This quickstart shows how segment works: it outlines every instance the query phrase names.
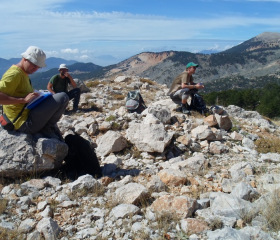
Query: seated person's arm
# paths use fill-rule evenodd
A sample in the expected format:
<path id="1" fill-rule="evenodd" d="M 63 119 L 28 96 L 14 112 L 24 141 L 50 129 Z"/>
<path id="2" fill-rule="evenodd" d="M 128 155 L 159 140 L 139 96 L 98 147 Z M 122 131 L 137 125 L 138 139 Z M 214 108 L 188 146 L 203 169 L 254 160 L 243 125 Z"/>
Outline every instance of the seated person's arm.
<path id="1" fill-rule="evenodd" d="M 195 83 L 192 85 L 193 84 L 188 84 L 182 83 L 181 87 L 184 88 L 195 89 L 199 89 L 204 88 L 204 85 L 202 85 Z"/>
<path id="2" fill-rule="evenodd" d="M 48 91 L 52 93 L 52 94 L 56 94 L 55 93 L 53 89 L 53 84 L 49 82 L 47 86 Z"/>
<path id="3" fill-rule="evenodd" d="M 32 92 L 34 93 L 29 93 L 26 97 L 22 98 L 18 98 L 10 96 L 2 92 L 0 92 L 0 104 L 4 105 L 13 104 L 23 103 L 27 103 L 34 99 L 34 98 L 38 96 L 38 93 Z"/>

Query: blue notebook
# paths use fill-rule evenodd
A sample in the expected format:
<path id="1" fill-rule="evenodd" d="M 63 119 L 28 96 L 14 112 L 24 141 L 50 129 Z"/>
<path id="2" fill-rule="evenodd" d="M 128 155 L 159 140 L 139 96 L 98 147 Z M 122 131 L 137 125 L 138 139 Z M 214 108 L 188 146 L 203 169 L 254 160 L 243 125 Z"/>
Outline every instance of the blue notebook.
<path id="1" fill-rule="evenodd" d="M 32 109 L 33 108 L 43 101 L 48 97 L 52 95 L 52 93 L 50 92 L 41 92 L 37 91 L 40 95 L 36 98 L 27 104 L 26 108 L 28 109 Z"/>

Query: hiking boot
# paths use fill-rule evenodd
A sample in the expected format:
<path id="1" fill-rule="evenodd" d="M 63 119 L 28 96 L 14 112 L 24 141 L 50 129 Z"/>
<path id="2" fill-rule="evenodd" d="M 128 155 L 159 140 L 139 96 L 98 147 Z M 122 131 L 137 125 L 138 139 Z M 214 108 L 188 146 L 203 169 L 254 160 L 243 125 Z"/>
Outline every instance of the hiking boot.
<path id="1" fill-rule="evenodd" d="M 49 138 L 54 138 L 58 140 L 62 141 L 64 140 L 60 131 L 58 127 L 56 126 L 58 125 L 53 125 L 55 126 L 45 126 L 40 132 L 44 137 Z"/>
<path id="2" fill-rule="evenodd" d="M 191 114 L 190 109 L 189 111 L 189 106 L 185 105 L 187 104 L 183 104 L 181 105 L 182 111 L 182 113 L 189 115 Z"/>
<path id="3" fill-rule="evenodd" d="M 182 107 L 180 106 L 176 108 L 175 111 L 178 112 L 182 112 Z"/>
<path id="4" fill-rule="evenodd" d="M 74 106 L 72 110 L 73 113 L 80 113 L 81 112 L 78 107 L 79 106 Z"/>

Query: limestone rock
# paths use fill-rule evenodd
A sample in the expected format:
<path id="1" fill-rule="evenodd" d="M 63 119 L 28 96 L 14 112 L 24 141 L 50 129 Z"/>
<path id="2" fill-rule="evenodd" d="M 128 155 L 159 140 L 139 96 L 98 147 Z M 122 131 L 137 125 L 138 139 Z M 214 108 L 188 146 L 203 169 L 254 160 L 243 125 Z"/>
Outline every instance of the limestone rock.
<path id="1" fill-rule="evenodd" d="M 191 216 L 197 207 L 197 201 L 188 197 L 184 196 L 180 196 L 176 197 L 174 196 L 166 195 L 161 197 L 160 197 L 153 202 L 151 206 L 152 209 L 156 212 L 161 215 L 166 214 L 174 214 L 181 218 L 182 219 Z"/>
<path id="2" fill-rule="evenodd" d="M 131 123 L 130 123 L 129 127 L 126 132 L 126 138 L 136 146 L 139 151 L 150 152 L 163 152 L 165 148 L 170 142 L 173 136 L 173 132 L 166 132 L 163 125 L 161 124 L 145 124 L 133 122 Z"/>
<path id="3" fill-rule="evenodd" d="M 17 132 L 13 132 L 9 133 L 1 128 L 0 130 L 0 160 L 1 164 L 0 169 L 0 173 L 2 176 L 9 177 L 13 178 L 28 174 L 33 174 L 35 171 L 39 173 L 43 171 L 56 169 L 61 166 L 64 158 L 68 152 L 68 146 L 63 142 L 53 139 L 41 138 L 36 142 L 32 135 L 25 134 Z"/>
<path id="4" fill-rule="evenodd" d="M 118 152 L 122 150 L 127 146 L 127 142 L 126 140 L 120 133 L 113 131 L 110 130 L 103 135 L 97 139 L 97 145 L 96 151 L 97 155 L 102 156 L 106 156 L 114 152 Z"/>

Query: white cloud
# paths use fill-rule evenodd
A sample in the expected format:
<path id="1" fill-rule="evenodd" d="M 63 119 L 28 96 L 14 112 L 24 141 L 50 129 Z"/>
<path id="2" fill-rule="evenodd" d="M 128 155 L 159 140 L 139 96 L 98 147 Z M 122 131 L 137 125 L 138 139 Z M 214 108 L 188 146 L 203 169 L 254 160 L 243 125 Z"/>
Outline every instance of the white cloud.
<path id="1" fill-rule="evenodd" d="M 79 57 L 81 60 L 82 61 L 88 60 L 90 57 L 87 55 L 83 55 Z"/>
<path id="2" fill-rule="evenodd" d="M 30 35 L 36 41 L 40 42 L 47 46 L 52 44 L 52 36 L 57 45 L 73 45 L 78 44 L 84 41 L 103 40 L 166 40 L 199 38 L 207 35 L 211 38 L 211 32 L 220 29 L 225 29 L 246 26 L 268 25 L 276 28 L 280 28 L 280 17 L 276 18 L 264 18 L 232 16 L 220 16 L 204 19 L 202 17 L 196 18 L 183 18 L 181 19 L 147 15 L 136 15 L 119 12 L 103 13 L 93 12 L 89 13 L 83 12 L 65 12 L 45 11 L 42 7 L 38 10 L 37 8 L 33 9 L 30 5 L 30 10 L 26 12 L 18 13 L 9 17 L 11 24 L 2 24 L 0 32 L 3 39 L 7 41 L 12 38 L 17 39 L 23 39 L 23 41 L 28 41 Z M 5 20 L 5 13 L 0 15 L 0 19 Z M 64 2 L 52 0 L 53 3 L 59 3 Z M 49 5 L 44 7 L 48 9 Z M 197 24 L 188 24 L 193 22 Z"/>
<path id="3" fill-rule="evenodd" d="M 127 13 L 123 12 L 69 11 L 65 10 L 64 4 L 71 4 L 71 0 L 50 0 L 38 2 L 37 0 L 11 0 L 7 1 L 2 1 L 0 5 L 0 22 L 9 24 L 1 24 L 0 33 L 0 51 L 2 56 L 8 52 L 12 52 L 12 57 L 20 55 L 21 52 L 30 45 L 38 46 L 44 49 L 48 56 L 65 57 L 66 58 L 77 56 L 90 59 L 99 55 L 128 55 L 134 51 L 133 54 L 141 51 L 141 49 L 158 49 L 171 50 L 165 44 L 161 45 L 146 46 L 140 41 L 164 41 L 194 39 L 214 39 L 212 38 L 227 39 L 239 38 L 243 40 L 237 32 L 244 30 L 248 36 L 247 29 L 253 32 L 261 31 L 262 27 L 267 31 L 278 31 L 280 28 L 280 16 L 276 17 L 268 17 L 262 16 L 261 18 L 237 15 L 219 14 L 205 18 L 202 14 L 195 18 L 179 18 L 175 17 Z M 124 41 L 139 41 L 139 44 L 131 44 Z M 173 44 L 175 50 L 184 50 Z M 185 46 L 184 49 L 190 49 L 194 47 Z M 256 0 L 246 0 L 249 1 L 258 1 Z"/>
<path id="4" fill-rule="evenodd" d="M 59 53 L 56 51 L 44 51 L 48 58 L 48 56 L 57 56 Z"/>
<path id="5" fill-rule="evenodd" d="M 61 49 L 62 54 L 63 53 L 70 54 L 75 54 L 79 53 L 79 50 L 77 49 L 72 49 L 69 48 L 65 49 Z"/>
<path id="6" fill-rule="evenodd" d="M 25 13 L 38 13 L 38 12 L 47 10 L 56 9 L 60 8 L 64 4 L 70 1 L 68 0 L 52 0 L 42 1 L 38 2 L 37 0 L 27 0 L 23 1 L 19 0 L 10 0 L 8 1 L 1 1 L 0 8 L 1 14 L 10 13 L 24 14 Z"/>

